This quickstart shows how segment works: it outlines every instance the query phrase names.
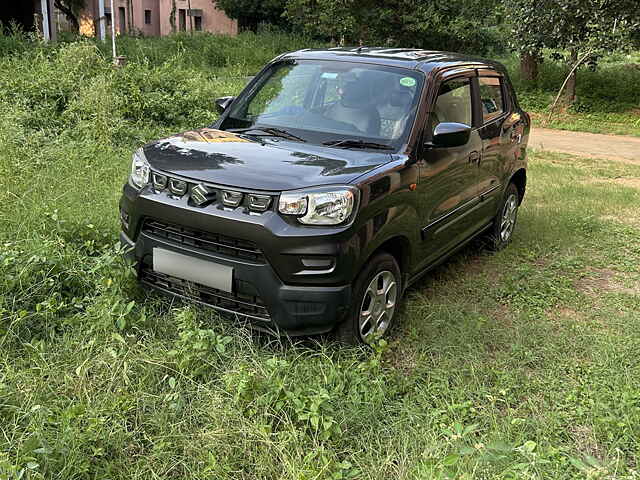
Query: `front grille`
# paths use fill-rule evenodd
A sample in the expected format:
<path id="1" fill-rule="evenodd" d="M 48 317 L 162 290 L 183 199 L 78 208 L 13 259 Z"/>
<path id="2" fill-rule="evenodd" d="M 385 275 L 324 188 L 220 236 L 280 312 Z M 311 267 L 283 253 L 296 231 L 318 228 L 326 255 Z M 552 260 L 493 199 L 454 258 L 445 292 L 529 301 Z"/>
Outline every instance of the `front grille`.
<path id="1" fill-rule="evenodd" d="M 165 239 L 178 246 L 189 246 L 200 249 L 233 257 L 265 263 L 265 258 L 262 252 L 254 242 L 235 238 L 220 234 L 212 233 L 154 219 L 146 219 L 143 224 L 142 232 Z"/>
<path id="2" fill-rule="evenodd" d="M 228 190 L 224 187 L 210 184 L 198 183 L 169 176 L 163 173 L 152 171 L 151 176 L 152 180 L 153 192 L 157 194 L 165 193 L 175 198 L 187 197 L 187 201 L 190 206 L 205 208 L 212 206 L 222 206 L 226 208 L 239 209 L 244 213 L 261 214 L 274 209 L 275 205 L 276 194 L 262 191 L 249 192 L 233 190 Z"/>
<path id="3" fill-rule="evenodd" d="M 230 293 L 153 271 L 145 263 L 140 270 L 140 280 L 145 283 L 162 291 L 202 303 L 206 305 L 223 311 L 270 322 L 270 316 L 260 297 L 241 293 Z"/>

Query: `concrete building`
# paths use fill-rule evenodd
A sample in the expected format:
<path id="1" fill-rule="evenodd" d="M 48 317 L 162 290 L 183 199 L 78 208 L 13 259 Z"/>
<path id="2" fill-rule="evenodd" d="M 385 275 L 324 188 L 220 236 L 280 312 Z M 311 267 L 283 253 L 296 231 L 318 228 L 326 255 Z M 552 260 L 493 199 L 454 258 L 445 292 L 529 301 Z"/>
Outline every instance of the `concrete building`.
<path id="1" fill-rule="evenodd" d="M 147 36 L 157 36 L 170 34 L 174 31 L 179 32 L 187 32 L 204 31 L 215 33 L 235 35 L 238 31 L 237 21 L 229 18 L 222 10 L 218 10 L 212 0 L 113 0 L 114 12 L 111 12 L 111 0 L 104 0 L 108 35 L 111 30 L 111 20 L 115 22 L 116 34 L 135 33 L 141 33 Z M 99 0 L 87 0 L 87 6 L 79 17 L 81 34 L 93 36 L 98 29 L 99 19 Z"/>
<path id="2" fill-rule="evenodd" d="M 107 36 L 111 33 L 111 21 L 113 17 L 116 34 L 141 34 L 147 36 L 167 35 L 173 32 L 188 32 L 205 31 L 214 33 L 235 35 L 238 31 L 237 21 L 231 19 L 222 11 L 217 9 L 213 0 L 113 0 L 113 12 L 111 12 L 111 0 L 104 0 Z M 15 22 L 27 31 L 38 30 L 48 39 L 56 40 L 56 31 L 75 30 L 66 16 L 54 6 L 54 0 L 0 0 L 9 2 L 0 4 L 0 22 L 6 27 Z M 99 0 L 86 0 L 86 6 L 78 17 L 80 33 L 87 36 L 95 36 L 99 30 L 100 19 L 99 8 Z"/>

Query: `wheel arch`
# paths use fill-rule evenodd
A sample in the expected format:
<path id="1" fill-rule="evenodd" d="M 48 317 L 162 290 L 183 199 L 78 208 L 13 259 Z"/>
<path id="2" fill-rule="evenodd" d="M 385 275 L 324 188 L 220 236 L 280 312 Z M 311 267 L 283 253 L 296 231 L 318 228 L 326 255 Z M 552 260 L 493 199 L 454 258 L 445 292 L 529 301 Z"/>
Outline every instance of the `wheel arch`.
<path id="1" fill-rule="evenodd" d="M 521 204 L 525 194 L 526 190 L 527 178 L 526 171 L 523 167 L 514 172 L 510 178 L 509 183 L 514 183 L 514 184 L 518 190 L 519 198 L 519 203 Z"/>
<path id="2" fill-rule="evenodd" d="M 405 235 L 399 234 L 386 239 L 371 251 L 362 265 L 366 265 L 372 257 L 382 252 L 390 254 L 397 262 L 402 276 L 403 284 L 406 284 L 406 280 L 411 270 L 410 268 L 411 262 L 411 242 Z"/>

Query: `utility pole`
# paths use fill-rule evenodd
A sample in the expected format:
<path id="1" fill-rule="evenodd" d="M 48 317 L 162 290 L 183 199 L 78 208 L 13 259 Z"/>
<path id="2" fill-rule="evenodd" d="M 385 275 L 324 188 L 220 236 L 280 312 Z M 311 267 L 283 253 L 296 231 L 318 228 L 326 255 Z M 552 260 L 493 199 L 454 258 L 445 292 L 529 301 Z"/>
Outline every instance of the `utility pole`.
<path id="1" fill-rule="evenodd" d="M 45 42 L 50 42 L 50 21 L 48 9 L 48 0 L 41 0 L 42 24 L 42 29 L 43 35 Z"/>
<path id="2" fill-rule="evenodd" d="M 42 22 L 43 31 L 43 35 L 45 42 L 56 42 L 56 25 L 54 20 L 53 11 L 53 0 L 41 0 Z"/>
<path id="3" fill-rule="evenodd" d="M 189 17 L 190 33 L 193 33 L 193 17 L 191 7 L 191 0 L 188 0 L 188 8 L 187 12 Z"/>
<path id="4" fill-rule="evenodd" d="M 117 57 L 116 53 L 115 24 L 115 18 L 114 1 L 110 0 L 111 10 L 111 32 L 112 48 L 113 60 L 115 63 Z"/>
<path id="5" fill-rule="evenodd" d="M 98 0 L 99 16 L 99 38 L 103 43 L 106 39 L 106 23 L 105 6 L 104 4 L 105 0 Z"/>
<path id="6" fill-rule="evenodd" d="M 126 62 L 126 58 L 123 56 L 117 56 L 116 47 L 115 22 L 114 13 L 115 13 L 114 8 L 114 0 L 110 0 L 111 10 L 111 27 L 112 47 L 113 61 L 113 65 L 117 67 L 123 67 Z"/>

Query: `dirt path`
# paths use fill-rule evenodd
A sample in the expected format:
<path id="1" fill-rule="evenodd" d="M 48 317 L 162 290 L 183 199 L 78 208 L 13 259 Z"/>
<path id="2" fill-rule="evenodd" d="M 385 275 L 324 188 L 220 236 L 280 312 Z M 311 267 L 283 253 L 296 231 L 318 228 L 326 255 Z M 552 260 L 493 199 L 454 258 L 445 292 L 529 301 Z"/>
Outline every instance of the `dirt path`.
<path id="1" fill-rule="evenodd" d="M 540 128 L 532 128 L 529 140 L 528 146 L 534 149 L 552 151 L 590 157 L 609 159 L 629 163 L 640 164 L 640 137 L 597 134 Z"/>

